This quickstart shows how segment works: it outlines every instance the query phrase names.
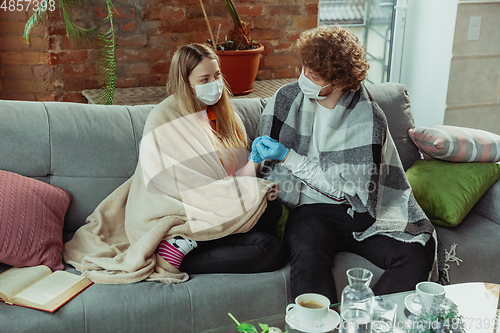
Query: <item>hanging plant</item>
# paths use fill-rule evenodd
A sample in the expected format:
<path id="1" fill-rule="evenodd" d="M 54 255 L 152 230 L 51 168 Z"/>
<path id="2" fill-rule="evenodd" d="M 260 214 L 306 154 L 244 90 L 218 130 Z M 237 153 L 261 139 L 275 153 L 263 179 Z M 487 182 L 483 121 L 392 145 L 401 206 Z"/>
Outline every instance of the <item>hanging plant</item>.
<path id="1" fill-rule="evenodd" d="M 95 40 L 100 43 L 101 50 L 101 54 L 100 73 L 101 71 L 100 83 L 103 88 L 103 92 L 98 96 L 97 101 L 100 104 L 111 105 L 113 102 L 115 89 L 116 75 L 116 45 L 113 21 L 113 16 L 116 11 L 111 0 L 105 0 L 107 11 L 107 15 L 103 21 L 111 27 L 105 32 L 98 32 L 101 26 L 97 26 L 89 29 L 80 27 L 74 23 L 68 10 L 70 8 L 77 5 L 86 6 L 85 0 L 58 0 L 59 12 L 64 21 L 67 37 L 79 47 Z M 55 10 L 55 0 L 43 0 L 26 23 L 23 38 L 26 43 L 30 43 L 29 37 L 33 27 L 44 24 L 47 16 L 52 14 Z"/>

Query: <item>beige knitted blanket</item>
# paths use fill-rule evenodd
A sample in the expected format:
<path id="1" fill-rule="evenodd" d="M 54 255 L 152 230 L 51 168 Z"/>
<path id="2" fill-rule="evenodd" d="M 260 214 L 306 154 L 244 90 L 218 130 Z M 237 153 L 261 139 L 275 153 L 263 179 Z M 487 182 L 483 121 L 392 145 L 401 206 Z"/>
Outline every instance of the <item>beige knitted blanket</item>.
<path id="1" fill-rule="evenodd" d="M 213 134 L 208 130 L 209 122 L 206 111 L 190 114 L 178 105 L 176 100 L 172 95 L 154 108 L 147 119 L 140 148 L 139 159 L 135 174 L 102 201 L 74 236 L 64 247 L 64 259 L 95 283 L 122 284 L 146 280 L 160 281 L 166 283 L 177 283 L 187 281 L 188 275 L 171 265 L 154 251 L 161 241 L 178 235 L 194 240 L 208 240 L 220 238 L 231 234 L 247 232 L 253 227 L 267 206 L 267 200 L 275 200 L 279 190 L 276 184 L 259 178 L 248 176 L 231 176 L 238 166 L 247 162 L 247 151 L 232 151 L 239 159 L 231 163 L 227 158 L 228 152 L 215 149 Z"/>

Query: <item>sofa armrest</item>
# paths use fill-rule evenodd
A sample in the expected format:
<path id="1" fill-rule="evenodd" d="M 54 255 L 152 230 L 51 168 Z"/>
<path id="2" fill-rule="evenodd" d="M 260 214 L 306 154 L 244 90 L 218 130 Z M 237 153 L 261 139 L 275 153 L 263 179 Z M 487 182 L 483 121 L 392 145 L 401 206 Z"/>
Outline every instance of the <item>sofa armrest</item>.
<path id="1" fill-rule="evenodd" d="M 420 158 L 420 154 L 417 148 L 410 139 L 408 135 L 408 129 L 415 127 L 411 108 L 409 95 L 405 85 L 397 83 L 386 82 L 378 84 L 367 84 L 366 88 L 380 107 L 386 116 L 390 133 L 393 139 L 403 166 L 405 171 L 412 166 L 414 162 Z"/>
<path id="2" fill-rule="evenodd" d="M 474 206 L 472 209 L 472 211 L 500 225 L 500 178 L 481 198 Z"/>

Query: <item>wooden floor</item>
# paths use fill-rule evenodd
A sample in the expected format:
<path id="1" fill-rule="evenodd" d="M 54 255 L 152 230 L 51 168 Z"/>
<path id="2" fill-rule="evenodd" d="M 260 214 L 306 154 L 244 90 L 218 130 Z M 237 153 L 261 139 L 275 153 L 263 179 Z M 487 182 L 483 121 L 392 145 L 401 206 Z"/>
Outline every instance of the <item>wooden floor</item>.
<path id="1" fill-rule="evenodd" d="M 146 87 L 124 88 L 116 88 L 113 105 L 141 105 L 158 104 L 168 96 L 168 93 L 165 87 L 156 86 L 158 87 Z M 234 98 L 265 98 L 270 97 L 283 85 L 296 81 L 296 79 L 276 79 L 272 80 L 267 80 L 255 81 L 253 91 L 246 95 L 232 97 Z M 97 97 L 102 91 L 102 89 L 93 89 L 91 90 L 83 90 L 82 93 L 87 100 L 89 104 L 97 104 Z"/>

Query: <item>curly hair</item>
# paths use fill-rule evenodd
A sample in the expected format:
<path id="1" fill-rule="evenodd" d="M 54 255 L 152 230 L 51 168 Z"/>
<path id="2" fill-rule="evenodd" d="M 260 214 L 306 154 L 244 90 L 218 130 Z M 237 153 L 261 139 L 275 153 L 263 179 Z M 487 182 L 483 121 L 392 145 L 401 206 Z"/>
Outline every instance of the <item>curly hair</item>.
<path id="1" fill-rule="evenodd" d="M 360 83 L 366 78 L 369 65 L 366 59 L 365 51 L 359 43 L 358 38 L 347 30 L 336 25 L 334 26 L 322 26 L 303 32 L 300 36 L 296 44 L 296 50 L 302 59 L 303 65 L 316 72 L 325 80 L 330 82 L 335 85 L 343 86 L 345 91 L 350 91 L 359 89 Z"/>

